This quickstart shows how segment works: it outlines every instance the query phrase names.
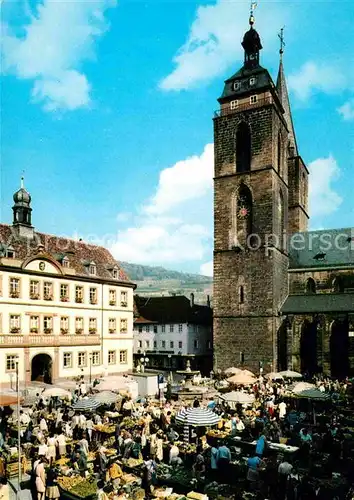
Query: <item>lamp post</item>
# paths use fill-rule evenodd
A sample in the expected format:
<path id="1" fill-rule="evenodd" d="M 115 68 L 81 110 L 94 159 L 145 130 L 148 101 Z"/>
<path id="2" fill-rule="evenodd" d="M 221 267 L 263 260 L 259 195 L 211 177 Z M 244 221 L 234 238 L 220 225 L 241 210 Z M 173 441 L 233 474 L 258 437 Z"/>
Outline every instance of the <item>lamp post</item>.
<path id="1" fill-rule="evenodd" d="M 169 369 L 169 374 L 170 384 L 172 385 L 173 380 L 172 369 L 172 355 L 170 354 L 168 354 L 168 358 L 169 362 L 168 361 Z"/>
<path id="2" fill-rule="evenodd" d="M 92 353 L 90 353 L 89 356 L 89 383 L 91 386 L 92 378 Z"/>
<path id="3" fill-rule="evenodd" d="M 140 359 L 141 365 L 141 372 L 144 373 L 145 371 L 145 365 L 149 362 L 149 358 L 145 356 L 147 355 L 146 354 L 144 350 L 143 355 Z"/>
<path id="4" fill-rule="evenodd" d="M 21 467 L 21 438 L 20 417 L 20 401 L 19 380 L 19 364 L 18 359 L 15 363 L 16 369 L 16 380 L 17 402 L 17 414 L 18 436 L 18 494 L 20 490 L 21 478 L 22 474 Z"/>

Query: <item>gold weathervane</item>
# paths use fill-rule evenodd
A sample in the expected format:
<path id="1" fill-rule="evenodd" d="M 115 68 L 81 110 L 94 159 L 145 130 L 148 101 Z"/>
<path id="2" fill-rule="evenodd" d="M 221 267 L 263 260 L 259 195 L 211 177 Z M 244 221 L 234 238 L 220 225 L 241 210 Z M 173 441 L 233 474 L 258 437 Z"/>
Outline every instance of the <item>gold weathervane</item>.
<path id="1" fill-rule="evenodd" d="M 255 21 L 254 16 L 254 10 L 255 10 L 257 6 L 257 2 L 252 1 L 251 3 L 250 10 L 250 14 L 249 23 L 251 26 L 253 25 Z"/>

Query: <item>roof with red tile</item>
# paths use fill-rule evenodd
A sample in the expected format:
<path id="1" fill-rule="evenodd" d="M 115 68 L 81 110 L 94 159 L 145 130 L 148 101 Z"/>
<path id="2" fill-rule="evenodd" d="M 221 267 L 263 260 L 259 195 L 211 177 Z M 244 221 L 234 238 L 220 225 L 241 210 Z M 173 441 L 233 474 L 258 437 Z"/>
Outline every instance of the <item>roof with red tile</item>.
<path id="1" fill-rule="evenodd" d="M 38 254 L 39 249 L 43 252 L 50 255 L 53 259 L 61 263 L 64 257 L 69 260 L 69 267 L 75 270 L 77 276 L 89 276 L 89 264 L 93 262 L 96 266 L 96 277 L 102 279 L 131 283 L 126 273 L 108 250 L 102 246 L 90 244 L 82 241 L 35 232 L 33 239 L 19 239 L 13 226 L 4 224 L 0 224 L 0 257 L 6 255 L 7 248 L 13 249 L 15 253 L 15 258 L 23 260 L 32 256 Z M 113 277 L 113 270 L 117 270 L 118 274 L 116 278 Z"/>

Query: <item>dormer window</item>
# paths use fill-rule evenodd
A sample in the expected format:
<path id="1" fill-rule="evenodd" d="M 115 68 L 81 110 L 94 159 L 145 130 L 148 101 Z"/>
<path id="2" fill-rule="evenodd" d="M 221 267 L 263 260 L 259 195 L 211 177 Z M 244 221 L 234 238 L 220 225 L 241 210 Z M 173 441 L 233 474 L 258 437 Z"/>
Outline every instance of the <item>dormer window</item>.
<path id="1" fill-rule="evenodd" d="M 89 274 L 92 275 L 96 275 L 96 264 L 92 262 L 92 263 L 89 264 Z"/>
<path id="2" fill-rule="evenodd" d="M 238 105 L 238 100 L 234 100 L 230 102 L 230 109 L 233 110 L 237 109 Z"/>
<path id="3" fill-rule="evenodd" d="M 118 274 L 118 269 L 116 268 L 115 267 L 112 271 L 112 275 L 114 279 L 118 279 L 119 273 Z"/>
<path id="4" fill-rule="evenodd" d="M 256 82 L 256 78 L 255 77 L 251 77 L 249 80 L 249 84 L 250 86 L 254 86 Z"/>
<path id="5" fill-rule="evenodd" d="M 66 257 L 65 256 L 62 260 L 62 267 L 67 268 L 69 267 L 69 259 Z"/>
<path id="6" fill-rule="evenodd" d="M 6 257 L 9 258 L 15 258 L 15 253 L 13 248 L 12 247 L 8 247 L 6 251 Z"/>
<path id="7" fill-rule="evenodd" d="M 255 104 L 257 101 L 257 95 L 254 95 L 250 96 L 250 104 Z"/>
<path id="8" fill-rule="evenodd" d="M 240 89 L 240 85 L 241 86 L 239 81 L 237 81 L 233 83 L 233 89 L 234 91 L 238 91 Z"/>

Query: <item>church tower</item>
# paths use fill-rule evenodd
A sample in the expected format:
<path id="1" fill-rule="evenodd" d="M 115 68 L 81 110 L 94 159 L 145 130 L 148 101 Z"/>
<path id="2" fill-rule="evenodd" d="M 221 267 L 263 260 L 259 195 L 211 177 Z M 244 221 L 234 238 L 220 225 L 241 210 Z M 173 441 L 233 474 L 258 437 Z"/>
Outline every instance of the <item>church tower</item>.
<path id="1" fill-rule="evenodd" d="M 14 202 L 13 209 L 13 226 L 17 233 L 17 236 L 21 238 L 33 239 L 34 235 L 34 229 L 31 223 L 32 210 L 31 205 L 31 197 L 24 187 L 24 180 L 22 176 L 21 181 L 21 186 L 19 190 L 14 193 L 13 198 Z"/>
<path id="2" fill-rule="evenodd" d="M 241 364 L 257 372 L 261 363 L 267 371 L 277 368 L 277 338 L 282 320 L 279 314 L 280 308 L 288 294 L 288 265 L 287 240 L 289 228 L 293 232 L 306 229 L 307 214 L 307 171 L 298 155 L 282 63 L 280 65 L 277 87 L 267 70 L 260 65 L 261 39 L 254 27 L 254 19 L 252 11 L 249 21 L 250 27 L 243 37 L 244 63 L 241 69 L 226 81 L 222 95 L 218 100 L 221 108 L 215 113 L 214 122 L 215 170 L 214 187 L 214 337 L 215 369 L 221 369 Z M 306 195 L 300 196 L 301 189 Z"/>

